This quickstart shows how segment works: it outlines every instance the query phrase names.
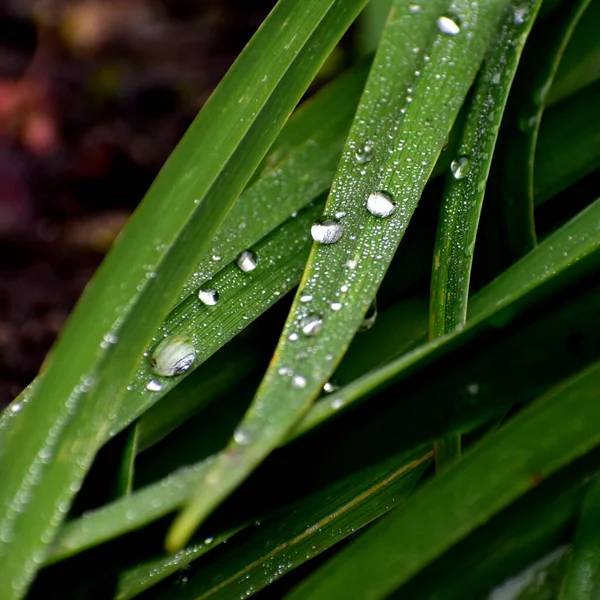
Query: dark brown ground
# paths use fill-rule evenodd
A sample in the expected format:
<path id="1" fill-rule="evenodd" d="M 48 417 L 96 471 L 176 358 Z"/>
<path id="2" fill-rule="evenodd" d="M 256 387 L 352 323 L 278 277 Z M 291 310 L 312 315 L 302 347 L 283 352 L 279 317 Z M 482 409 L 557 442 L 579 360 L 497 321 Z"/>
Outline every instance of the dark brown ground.
<path id="1" fill-rule="evenodd" d="M 0 407 L 7 403 L 35 376 L 53 340 L 96 266 L 194 115 L 271 8 L 273 0 L 4 0 L 0 1 Z"/>

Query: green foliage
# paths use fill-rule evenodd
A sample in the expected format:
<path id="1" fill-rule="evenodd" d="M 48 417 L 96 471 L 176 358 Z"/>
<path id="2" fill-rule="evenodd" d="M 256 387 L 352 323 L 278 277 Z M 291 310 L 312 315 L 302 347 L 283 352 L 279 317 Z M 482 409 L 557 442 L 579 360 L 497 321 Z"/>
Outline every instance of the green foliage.
<path id="1" fill-rule="evenodd" d="M 600 233 L 597 37 L 592 33 L 600 2 L 396 0 L 368 0 L 280 0 L 180 142 L 80 301 L 41 374 L 0 417 L 0 598 L 44 597 L 50 588 L 60 597 L 222 599 L 265 595 L 295 598 L 483 598 L 513 589 L 512 598 L 594 598 L 598 567 L 598 472 L 600 468 L 600 318 L 597 311 Z M 343 34 L 360 18 L 360 54 L 377 46 L 374 59 L 363 59 L 294 109 Z M 429 468 L 437 447 L 439 472 Z"/>

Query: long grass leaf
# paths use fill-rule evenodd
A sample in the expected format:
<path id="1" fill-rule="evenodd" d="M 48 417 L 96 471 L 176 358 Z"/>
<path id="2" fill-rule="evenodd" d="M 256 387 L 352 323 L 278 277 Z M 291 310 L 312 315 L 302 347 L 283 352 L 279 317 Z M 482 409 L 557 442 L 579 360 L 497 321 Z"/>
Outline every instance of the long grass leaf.
<path id="1" fill-rule="evenodd" d="M 233 66 L 176 149 L 77 306 L 52 355 L 49 368 L 33 393 L 44 401 L 25 404 L 19 424 L 8 434 L 1 465 L 0 505 L 5 508 L 0 526 L 0 596 L 8 600 L 22 596 L 44 556 L 45 548 L 51 540 L 99 445 L 105 440 L 112 416 L 117 412 L 127 384 L 150 339 L 200 258 L 208 252 L 213 235 L 332 48 L 362 8 L 365 0 L 308 0 L 300 4 L 292 0 L 282 0 Z"/>
<path id="2" fill-rule="evenodd" d="M 308 409 L 342 357 L 370 305 L 413 212 L 485 52 L 487 42 L 481 31 L 493 32 L 505 2 L 499 1 L 481 5 L 459 2 L 450 16 L 443 13 L 446 3 L 436 1 L 420 6 L 416 12 L 408 2 L 398 1 L 393 6 L 325 210 L 332 220 L 318 226 L 313 236 L 320 242 L 313 247 L 305 273 L 273 360 L 254 401 L 231 442 L 173 526 L 166 541 L 169 548 L 176 549 L 185 543 L 199 523 L 258 465 Z M 479 35 L 468 35 L 470 28 Z"/>
<path id="3" fill-rule="evenodd" d="M 545 41 L 541 47 L 537 44 L 535 53 L 521 71 L 514 104 L 519 106 L 512 111 L 510 122 L 505 126 L 510 129 L 503 149 L 502 166 L 502 199 L 508 225 L 504 231 L 508 252 L 513 259 L 518 259 L 534 247 L 537 242 L 534 217 L 534 164 L 540 125 L 546 104 L 546 98 L 560 64 L 565 49 L 577 25 L 589 6 L 591 0 L 579 0 L 558 8 L 551 18 L 551 24 L 546 24 L 537 34 Z"/>

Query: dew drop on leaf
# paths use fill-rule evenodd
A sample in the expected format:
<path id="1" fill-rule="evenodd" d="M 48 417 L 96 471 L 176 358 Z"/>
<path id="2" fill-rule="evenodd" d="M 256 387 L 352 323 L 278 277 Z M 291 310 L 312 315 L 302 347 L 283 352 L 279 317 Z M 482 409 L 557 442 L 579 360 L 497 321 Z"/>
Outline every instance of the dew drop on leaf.
<path id="1" fill-rule="evenodd" d="M 323 321 L 322 317 L 316 314 L 311 314 L 301 319 L 300 323 L 300 327 L 304 335 L 309 336 L 316 336 L 321 330 L 323 325 Z"/>
<path id="2" fill-rule="evenodd" d="M 334 244 L 342 237 L 343 231 L 343 226 L 336 220 L 328 218 L 321 218 L 313 223 L 311 227 L 311 235 L 314 241 L 324 244 Z"/>
<path id="3" fill-rule="evenodd" d="M 294 375 L 292 379 L 292 387 L 296 389 L 302 389 L 306 387 L 307 383 L 307 382 L 306 378 L 301 375 Z"/>
<path id="4" fill-rule="evenodd" d="M 462 156 L 452 162 L 450 168 L 454 178 L 459 180 L 464 178 L 467 174 L 470 166 L 470 158 L 466 156 Z"/>
<path id="5" fill-rule="evenodd" d="M 162 384 L 159 382 L 155 380 L 150 380 L 146 386 L 146 389 L 150 391 L 157 392 L 161 391 L 162 389 Z"/>
<path id="6" fill-rule="evenodd" d="M 189 340 L 180 336 L 176 336 L 164 340 L 158 345 L 153 354 L 151 360 L 151 365 L 153 370 L 157 375 L 166 376 L 173 376 L 181 374 L 188 370 L 192 365 L 195 359 L 196 351 L 194 347 Z"/>
<path id="7" fill-rule="evenodd" d="M 366 163 L 371 161 L 372 157 L 373 146 L 373 142 L 367 141 L 362 147 L 357 149 L 355 153 L 356 160 L 360 163 Z"/>
<path id="8" fill-rule="evenodd" d="M 439 31 L 444 34 L 453 36 L 458 34 L 460 32 L 460 28 L 456 21 L 449 16 L 443 15 L 437 19 L 437 26 Z"/>
<path id="9" fill-rule="evenodd" d="M 397 203 L 395 202 L 390 194 L 384 191 L 377 191 L 370 194 L 367 200 L 367 208 L 370 213 L 376 216 L 385 218 L 391 216 L 397 209 Z"/>
<path id="10" fill-rule="evenodd" d="M 213 289 L 201 289 L 198 293 L 198 297 L 202 303 L 208 306 L 215 306 L 218 301 L 219 295 L 217 291 Z"/>
<path id="11" fill-rule="evenodd" d="M 244 272 L 248 272 L 252 271 L 256 268 L 257 264 L 257 259 L 255 254 L 251 250 L 246 250 L 240 254 L 237 258 L 237 263 L 240 269 Z"/>

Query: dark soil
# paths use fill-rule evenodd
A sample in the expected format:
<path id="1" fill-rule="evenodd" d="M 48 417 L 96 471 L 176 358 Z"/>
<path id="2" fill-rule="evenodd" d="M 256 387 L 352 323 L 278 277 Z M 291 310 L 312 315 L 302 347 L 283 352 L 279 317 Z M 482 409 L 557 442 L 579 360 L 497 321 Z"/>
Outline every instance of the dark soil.
<path id="1" fill-rule="evenodd" d="M 194 115 L 274 4 L 274 0 L 73 0 L 3 0 L 0 11 L 0 407 L 9 402 L 36 375 L 45 356 L 75 302 L 103 256 Z"/>

